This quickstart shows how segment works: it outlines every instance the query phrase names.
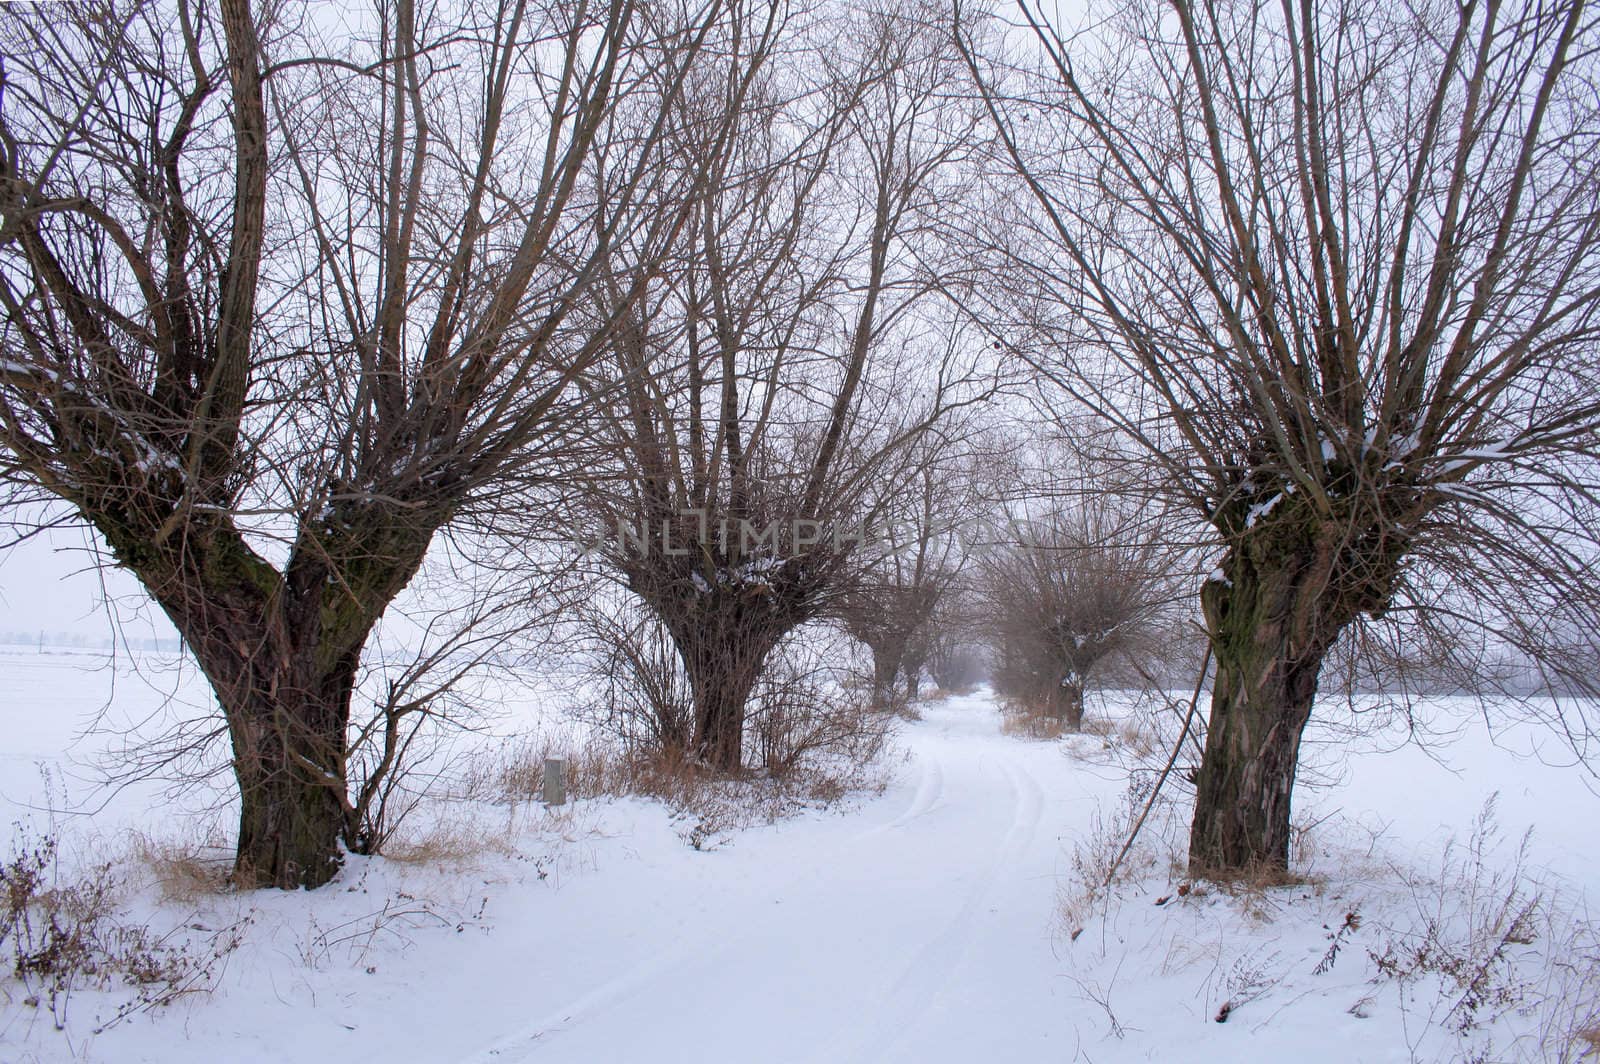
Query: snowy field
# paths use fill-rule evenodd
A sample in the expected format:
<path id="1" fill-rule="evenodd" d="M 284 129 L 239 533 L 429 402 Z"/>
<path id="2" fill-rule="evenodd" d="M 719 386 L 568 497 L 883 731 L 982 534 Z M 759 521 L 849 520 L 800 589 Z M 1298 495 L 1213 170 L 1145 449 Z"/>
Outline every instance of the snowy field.
<path id="1" fill-rule="evenodd" d="M 1579 1060 L 1596 1006 L 1591 907 L 1600 896 L 1600 797 L 1540 732 L 1515 729 L 1493 737 L 1469 720 L 1452 743 L 1423 752 L 1391 728 L 1355 740 L 1325 733 L 1297 808 L 1300 885 L 1225 893 L 1187 884 L 1169 862 L 1185 810 L 1161 807 L 1110 892 L 1085 889 L 1125 821 L 1130 755 L 1113 736 L 1043 742 L 1009 736 L 985 693 L 928 703 L 897 735 L 886 788 L 775 822 L 697 837 L 660 804 L 639 799 L 576 801 L 554 815 L 530 805 L 455 802 L 428 811 L 430 828 L 482 843 L 429 860 L 350 859 L 337 882 L 316 893 L 164 896 L 137 854 L 226 835 L 227 781 L 172 793 L 155 783 L 108 791 L 93 782 L 116 733 L 156 734 L 178 718 L 205 714 L 204 686 L 178 671 L 113 669 L 91 654 L 0 653 L 0 812 L 20 840 L 55 833 L 64 870 L 112 862 L 127 882 L 119 903 L 131 919 L 194 944 L 237 938 L 206 979 L 207 990 L 106 1025 L 129 995 L 83 988 L 52 1009 L 14 980 L 0 985 L 0 1061 L 196 1061 L 870 1061 Z M 1494 793 L 1497 828 L 1472 849 L 1474 822 Z M 1536 893 L 1544 900 L 1513 928 L 1495 917 Z M 514 706 L 505 730 L 538 718 L 533 702 Z M 1512 879 L 1521 835 L 1532 827 L 1519 882 Z"/>

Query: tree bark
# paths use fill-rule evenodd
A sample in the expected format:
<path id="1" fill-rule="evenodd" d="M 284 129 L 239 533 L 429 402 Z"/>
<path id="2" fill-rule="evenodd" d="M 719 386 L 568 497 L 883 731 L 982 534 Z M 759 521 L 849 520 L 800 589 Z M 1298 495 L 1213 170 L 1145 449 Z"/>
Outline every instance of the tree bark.
<path id="1" fill-rule="evenodd" d="M 1081 732 L 1084 709 L 1084 684 L 1080 681 L 1067 680 L 1056 685 L 1052 693 L 1050 703 L 1052 714 L 1068 732 Z"/>
<path id="2" fill-rule="evenodd" d="M 696 703 L 694 749 L 698 758 L 720 772 L 736 775 L 743 767 L 744 723 L 746 708 L 759 669 L 747 669 L 730 662 L 722 663 L 704 662 L 701 667 L 689 670 Z"/>
<path id="3" fill-rule="evenodd" d="M 1196 779 L 1197 792 L 1189 855 L 1190 875 L 1213 877 L 1288 871 L 1291 828 L 1291 800 L 1302 733 L 1312 711 L 1321 664 L 1337 633 L 1357 615 L 1347 589 L 1338 586 L 1337 545 L 1313 540 L 1296 547 L 1278 540 L 1235 547 L 1223 565 L 1225 581 L 1209 580 L 1201 591 L 1216 667 L 1205 749 Z"/>
<path id="4" fill-rule="evenodd" d="M 691 609 L 671 614 L 667 624 L 685 667 L 695 703 L 695 724 L 692 748 L 697 758 L 721 773 L 737 774 L 743 767 L 744 726 L 748 701 L 769 654 L 781 639 L 784 629 L 771 621 L 770 611 L 762 602 L 746 603 L 735 593 L 714 595 L 727 601 L 699 601 Z"/>
<path id="5" fill-rule="evenodd" d="M 343 862 L 342 839 L 346 832 L 347 798 L 344 761 L 354 667 L 321 678 L 315 690 L 298 691 L 269 705 L 252 698 L 253 705 L 229 707 L 235 771 L 241 802 L 234 881 L 246 887 L 315 888 L 330 880 Z"/>

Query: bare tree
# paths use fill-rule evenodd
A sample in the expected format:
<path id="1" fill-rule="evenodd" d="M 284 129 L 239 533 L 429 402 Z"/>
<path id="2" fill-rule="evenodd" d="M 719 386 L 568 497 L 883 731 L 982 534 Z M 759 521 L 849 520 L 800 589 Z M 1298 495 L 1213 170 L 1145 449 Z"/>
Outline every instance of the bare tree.
<path id="1" fill-rule="evenodd" d="M 611 322 L 577 321 L 572 312 L 617 254 L 617 230 L 627 226 L 629 254 L 661 256 L 685 218 L 693 190 L 654 165 L 690 61 L 718 23 L 718 7 L 638 10 L 630 0 L 572 5 L 542 2 L 385 4 L 347 41 L 269 21 L 246 0 L 129 2 L 7 9 L 0 27 L 6 57 L 0 107 L 0 301 L 5 313 L 0 399 L 0 444 L 10 482 L 67 502 L 163 607 L 212 684 L 227 723 L 241 803 L 235 879 L 243 885 L 318 886 L 335 872 L 351 807 L 345 779 L 351 693 L 367 634 L 420 565 L 435 531 L 491 498 L 498 477 L 560 451 L 573 425 L 568 384 L 598 356 Z M 594 173 L 603 147 L 613 160 L 604 183 Z"/>
<path id="2" fill-rule="evenodd" d="M 1065 36 L 1031 4 L 1021 7 L 1043 60 L 1006 67 L 966 23 L 960 39 L 1031 208 L 992 243 L 1017 269 L 1009 277 L 1022 299 L 996 302 L 996 330 L 1073 401 L 1096 411 L 1144 447 L 1151 483 L 1207 521 L 1217 567 L 1200 595 L 1217 668 L 1189 853 L 1195 874 L 1288 864 L 1291 788 L 1322 665 L 1337 640 L 1433 625 L 1479 626 L 1577 686 L 1592 685 L 1577 663 L 1593 659 L 1600 599 L 1587 573 L 1596 555 L 1596 451 L 1600 403 L 1595 327 L 1600 284 L 1600 145 L 1592 14 L 1581 0 L 1530 5 L 1417 3 L 1378 9 L 1344 0 L 1248 4 L 1178 0 L 1121 9 L 1091 38 Z M 1573 706 L 1563 724 L 1580 750 L 1594 735 Z"/>
<path id="3" fill-rule="evenodd" d="M 1169 528 L 1124 499 L 1103 493 L 1073 502 L 1057 502 L 1050 512 L 1014 522 L 1015 540 L 979 555 L 976 584 L 987 631 L 996 656 L 995 683 L 997 690 L 1058 721 L 1070 731 L 1081 730 L 1085 694 L 1097 674 L 1112 658 L 1152 653 L 1176 598 L 1175 555 L 1168 540 Z"/>
<path id="4" fill-rule="evenodd" d="M 929 213 L 956 187 L 947 168 L 962 155 L 978 116 L 949 108 L 947 94 L 961 70 L 948 42 L 912 16 L 878 5 L 830 9 L 809 23 L 772 21 L 751 28 L 744 45 L 763 60 L 759 79 L 705 79 L 694 84 L 696 105 L 728 117 L 736 132 L 725 146 L 682 141 L 678 166 L 705 175 L 707 186 L 685 254 L 664 268 L 635 307 L 605 301 L 599 313 L 622 319 L 600 387 L 613 390 L 609 459 L 596 463 L 595 506 L 614 533 L 604 555 L 611 573 L 662 620 L 682 659 L 694 697 L 693 754 L 721 771 L 741 767 L 747 702 L 769 655 L 786 634 L 829 611 L 834 596 L 851 584 L 864 542 L 891 494 L 882 488 L 908 446 L 955 407 L 980 397 L 971 372 L 977 361 L 935 311 L 940 263 L 926 227 Z"/>
<path id="5" fill-rule="evenodd" d="M 890 708 L 898 698 L 897 685 L 903 678 L 906 698 L 917 698 L 922 670 L 931 651 L 933 616 L 960 582 L 967 562 L 964 535 L 982 514 L 973 453 L 946 431 L 928 434 L 906 451 L 905 474 L 886 477 L 893 499 L 884 510 L 884 537 L 877 551 L 869 551 L 856 585 L 838 596 L 835 612 L 847 633 L 867 647 L 873 657 L 873 705 L 879 708 Z"/>

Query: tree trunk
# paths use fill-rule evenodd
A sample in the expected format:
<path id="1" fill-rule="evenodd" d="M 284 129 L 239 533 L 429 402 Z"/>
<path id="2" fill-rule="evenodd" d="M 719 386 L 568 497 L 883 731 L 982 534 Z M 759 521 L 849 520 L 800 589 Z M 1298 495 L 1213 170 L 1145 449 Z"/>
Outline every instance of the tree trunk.
<path id="1" fill-rule="evenodd" d="M 697 757 L 720 772 L 737 774 L 743 766 L 744 722 L 747 704 L 759 670 L 744 669 L 732 663 L 708 663 L 700 669 L 691 671 L 690 677 L 696 703 L 696 730 L 694 746 Z"/>
<path id="2" fill-rule="evenodd" d="M 873 657 L 872 707 L 879 710 L 891 709 L 896 701 L 896 680 L 901 675 L 906 641 L 891 632 L 868 644 Z"/>
<path id="3" fill-rule="evenodd" d="M 1189 855 L 1190 875 L 1211 877 L 1288 872 L 1291 825 L 1291 799 L 1302 733 L 1311 713 L 1322 662 L 1337 633 L 1355 614 L 1341 605 L 1349 598 L 1330 591 L 1328 549 L 1311 546 L 1299 551 L 1233 551 L 1224 565 L 1225 580 L 1203 584 L 1202 600 L 1217 665 L 1206 742 L 1196 780 L 1197 792 Z"/>
<path id="4" fill-rule="evenodd" d="M 118 538 L 120 527 L 111 524 L 108 537 L 123 564 L 133 569 L 173 622 L 215 692 L 228 727 L 241 803 L 234 878 L 239 887 L 315 888 L 331 879 L 341 864 L 350 806 L 346 785 L 346 758 L 354 682 L 365 640 L 386 605 L 416 572 L 433 528 L 378 515 L 371 530 L 346 522 L 357 562 L 330 565 L 327 535 L 318 552 L 295 550 L 284 573 L 259 558 L 225 519 L 190 520 L 175 551 L 151 551 L 146 540 Z"/>
<path id="5" fill-rule="evenodd" d="M 919 696 L 921 678 L 930 658 L 930 649 L 928 639 L 924 630 L 920 628 L 908 638 L 901 660 L 902 673 L 905 677 L 908 701 L 915 701 Z"/>
<path id="6" fill-rule="evenodd" d="M 234 881 L 240 887 L 316 888 L 331 879 L 342 863 L 348 808 L 345 765 L 352 696 L 362 639 L 348 632 L 279 631 L 290 639 L 265 638 L 257 624 L 215 625 L 204 631 L 185 631 L 185 637 L 216 693 L 229 726 L 234 771 L 241 799 Z M 353 644 L 358 649 L 330 655 L 328 648 Z M 315 639 L 309 646 L 293 642 L 296 635 Z"/>
<path id="7" fill-rule="evenodd" d="M 722 773 L 738 773 L 743 767 L 744 726 L 748 701 L 769 654 L 783 634 L 775 625 L 767 623 L 761 606 L 746 608 L 739 603 L 705 603 L 698 611 L 674 618 L 668 625 L 686 669 L 695 703 L 695 729 L 692 748 L 699 759 Z"/>
<path id="8" fill-rule="evenodd" d="M 242 801 L 233 881 L 242 887 L 316 888 L 331 879 L 342 864 L 343 852 L 340 843 L 346 827 L 346 782 L 342 769 L 343 727 L 335 734 L 315 735 L 298 726 L 283 730 L 254 712 L 234 732 L 234 769 Z"/>
<path id="9" fill-rule="evenodd" d="M 1059 684 L 1054 694 L 1055 714 L 1067 731 L 1074 732 L 1081 732 L 1084 709 L 1084 684 L 1070 679 Z"/>
<path id="10" fill-rule="evenodd" d="M 880 710 L 889 708 L 893 702 L 895 681 L 899 666 L 885 645 L 872 647 L 873 660 L 872 707 Z"/>

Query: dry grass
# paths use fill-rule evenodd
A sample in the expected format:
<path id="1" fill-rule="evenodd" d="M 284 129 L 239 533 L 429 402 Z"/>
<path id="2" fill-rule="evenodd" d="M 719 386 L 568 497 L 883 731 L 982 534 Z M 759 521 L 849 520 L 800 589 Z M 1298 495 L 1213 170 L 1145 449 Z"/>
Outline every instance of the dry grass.
<path id="1" fill-rule="evenodd" d="M 1104 916 L 1108 906 L 1114 905 L 1116 888 L 1160 875 L 1181 876 L 1183 853 L 1181 816 L 1171 801 L 1159 798 L 1131 847 L 1122 852 L 1137 819 L 1149 797 L 1149 779 L 1131 781 L 1120 805 L 1109 811 L 1098 809 L 1091 815 L 1089 830 L 1074 841 L 1069 855 L 1070 869 L 1058 888 L 1058 925 L 1072 939 L 1096 916 Z"/>
<path id="2" fill-rule="evenodd" d="M 596 741 L 580 743 L 570 738 L 561 738 L 535 733 L 510 743 L 471 765 L 468 771 L 467 793 L 470 797 L 503 801 L 538 801 L 542 795 L 544 765 L 547 759 L 558 757 L 565 760 L 564 781 L 569 799 L 620 795 L 641 792 L 637 780 L 647 768 L 627 756 L 619 743 Z"/>
<path id="3" fill-rule="evenodd" d="M 568 800 L 637 795 L 660 799 L 672 805 L 689 801 L 711 774 L 679 753 L 629 753 L 620 742 L 596 738 L 583 743 L 535 733 L 503 747 L 474 764 L 468 771 L 467 796 L 478 799 L 501 802 L 536 802 L 542 798 L 544 765 L 548 759 L 559 757 L 565 761 L 564 780 Z"/>
<path id="4" fill-rule="evenodd" d="M 1539 1048 L 1542 1059 L 1572 1064 L 1600 1060 L 1600 925 L 1586 919 L 1576 919 L 1571 915 L 1583 907 L 1583 903 L 1554 891 L 1546 906 L 1546 917 L 1538 937 L 1545 947 L 1543 968 L 1534 990 L 1539 1002 Z"/>
<path id="5" fill-rule="evenodd" d="M 1290 908 L 1311 897 L 1320 897 L 1326 893 L 1328 884 L 1324 877 L 1303 875 L 1264 863 L 1243 869 L 1230 869 L 1225 872 L 1201 872 L 1191 877 L 1192 889 L 1203 893 L 1209 890 L 1228 897 L 1239 914 L 1261 925 L 1274 923 Z"/>
<path id="6" fill-rule="evenodd" d="M 129 916 L 122 903 L 129 883 L 110 861 L 73 869 L 60 858 L 53 834 L 34 840 L 19 829 L 10 857 L 0 863 L 0 943 L 9 971 L 4 973 L 20 983 L 22 1005 L 48 1013 L 57 1030 L 66 1030 L 70 1002 L 79 990 L 121 991 L 126 999 L 108 1014 L 97 1014 L 98 1032 L 134 1014 L 210 990 L 225 958 L 240 946 L 249 917 L 216 931 L 179 927 L 162 934 Z M 0 977 L 0 994 L 10 1001 L 11 991 Z"/>
<path id="7" fill-rule="evenodd" d="M 1377 923 L 1377 941 L 1368 950 L 1376 984 L 1397 984 L 1401 1008 L 1419 1017 L 1428 1028 L 1448 1030 L 1466 1045 L 1485 1045 L 1502 1019 L 1516 1023 L 1516 1017 L 1535 1016 L 1534 1029 L 1523 1033 L 1519 1058 L 1578 1063 L 1600 1055 L 1600 926 L 1587 919 L 1583 899 L 1570 897 L 1564 884 L 1546 877 L 1528 863 L 1529 835 L 1505 837 L 1496 818 L 1494 796 L 1481 809 L 1466 840 L 1449 843 L 1435 873 L 1396 867 L 1404 903 L 1390 920 Z"/>
<path id="8" fill-rule="evenodd" d="M 490 828 L 480 821 L 463 818 L 441 819 L 420 827 L 408 826 L 387 841 L 382 852 L 385 858 L 402 864 L 466 868 L 475 867 L 485 855 L 509 855 L 515 852 L 510 824 L 499 830 Z"/>
<path id="9" fill-rule="evenodd" d="M 1320 887 L 1324 882 L 1323 878 L 1305 875 L 1279 867 L 1269 862 L 1262 862 L 1242 868 L 1231 868 L 1219 871 L 1195 870 L 1192 878 L 1210 883 L 1223 893 L 1242 899 L 1258 898 L 1270 892 L 1290 888 Z"/>
<path id="10" fill-rule="evenodd" d="M 1081 735 L 1101 739 L 1100 749 L 1121 751 L 1139 762 L 1167 753 L 1160 734 L 1139 714 L 1116 718 L 1086 713 L 1077 731 L 1067 728 L 1065 721 L 1023 701 L 1007 699 L 1001 702 L 1002 733 L 1014 737 L 1044 740 L 1053 740 L 1072 735 Z"/>
<path id="11" fill-rule="evenodd" d="M 1043 740 L 1055 740 L 1069 733 L 1062 719 L 1045 713 L 1036 707 L 1017 701 L 1008 699 L 1000 703 L 1002 733 L 1013 737 Z"/>
<path id="12" fill-rule="evenodd" d="M 911 701 L 901 699 L 892 709 L 892 714 L 895 719 L 911 722 L 916 722 L 924 719 L 918 704 L 923 700 Z"/>
<path id="13" fill-rule="evenodd" d="M 802 735 L 800 740 L 817 744 L 804 751 L 837 755 L 792 758 L 781 773 L 753 770 L 739 778 L 728 778 L 679 752 L 629 751 L 618 739 L 593 738 L 586 742 L 535 734 L 494 750 L 468 767 L 465 798 L 514 804 L 538 802 L 542 794 L 544 762 L 551 757 L 564 757 L 568 801 L 635 796 L 661 801 L 683 825 L 679 834 L 696 849 L 710 849 L 737 829 L 782 818 L 807 807 L 832 805 L 853 793 L 883 788 L 888 780 L 882 764 L 888 721 L 881 722 L 850 750 L 822 746 L 855 727 L 848 721 L 834 721 L 837 731 Z M 456 843 L 471 844 L 448 836 L 415 847 L 418 855 L 434 849 L 436 857 L 418 856 L 416 860 L 451 859 Z"/>
<path id="14" fill-rule="evenodd" d="M 758 688 L 746 726 L 752 760 L 776 780 L 799 782 L 803 790 L 807 781 L 827 776 L 841 781 L 878 762 L 884 752 L 896 718 L 912 711 L 901 702 L 891 714 L 873 708 L 865 698 L 843 695 L 829 689 L 813 675 L 797 667 L 775 670 L 775 676 Z"/>
<path id="15" fill-rule="evenodd" d="M 169 903 L 191 905 L 201 898 L 222 893 L 228 889 L 232 862 L 232 851 L 225 836 L 214 827 L 199 836 L 186 839 L 166 837 L 159 838 L 137 830 L 131 837 L 130 855 L 133 861 L 147 869 L 162 900 Z"/>
<path id="16" fill-rule="evenodd" d="M 1120 746 L 1137 758 L 1146 760 L 1167 752 L 1165 745 L 1155 731 L 1136 718 L 1125 718 L 1117 722 L 1115 740 Z"/>
<path id="17" fill-rule="evenodd" d="M 1085 716 L 1081 732 L 1102 739 L 1102 749 L 1116 749 L 1130 756 L 1136 761 L 1148 761 L 1159 755 L 1164 756 L 1168 751 L 1164 741 L 1148 721 L 1138 714 L 1115 718 L 1099 716 Z"/>
<path id="18" fill-rule="evenodd" d="M 1412 1059 L 1546 1060 L 1572 1064 L 1600 1060 L 1600 926 L 1589 920 L 1584 905 L 1525 865 L 1525 840 L 1500 838 L 1490 805 L 1479 815 L 1469 839 L 1452 845 L 1432 872 L 1414 867 L 1403 853 L 1374 856 L 1375 846 L 1333 835 L 1317 848 L 1330 856 L 1331 877 L 1296 865 L 1294 875 L 1270 867 L 1208 879 L 1190 879 L 1183 860 L 1188 800 L 1158 803 L 1151 822 L 1120 865 L 1117 858 L 1143 796 L 1134 787 L 1122 806 L 1097 813 L 1089 830 L 1069 845 L 1070 868 L 1058 887 L 1058 926 L 1074 964 L 1091 974 L 1119 964 L 1134 929 L 1148 928 L 1152 904 L 1175 924 L 1159 969 L 1164 976 L 1192 966 L 1210 970 L 1218 1021 L 1272 988 L 1286 970 L 1261 952 L 1301 934 L 1309 917 L 1322 926 L 1322 962 L 1301 974 L 1320 975 L 1338 962 L 1342 971 L 1361 966 L 1363 994 L 1349 1009 L 1356 1016 L 1372 1015 L 1374 1007 L 1401 1009 Z M 1153 958 L 1160 958 L 1164 931 L 1140 947 Z M 1251 929 L 1251 924 L 1274 924 L 1268 939 Z M 1268 944 L 1238 955 L 1238 942 Z M 1214 938 L 1195 931 L 1215 928 Z"/>

